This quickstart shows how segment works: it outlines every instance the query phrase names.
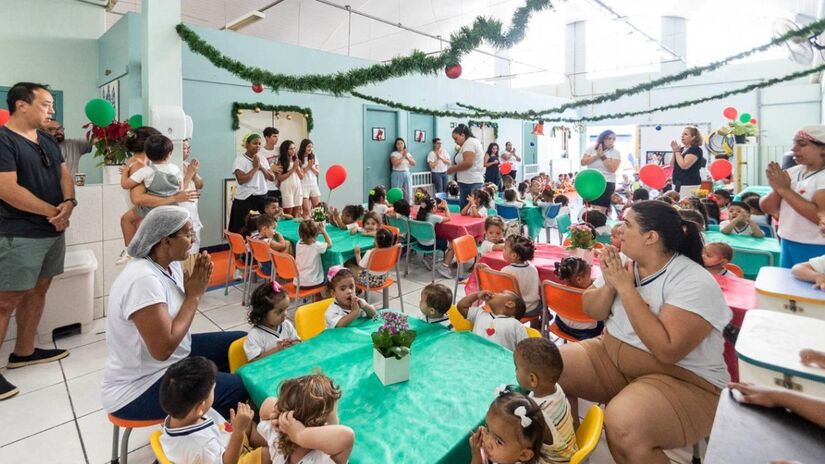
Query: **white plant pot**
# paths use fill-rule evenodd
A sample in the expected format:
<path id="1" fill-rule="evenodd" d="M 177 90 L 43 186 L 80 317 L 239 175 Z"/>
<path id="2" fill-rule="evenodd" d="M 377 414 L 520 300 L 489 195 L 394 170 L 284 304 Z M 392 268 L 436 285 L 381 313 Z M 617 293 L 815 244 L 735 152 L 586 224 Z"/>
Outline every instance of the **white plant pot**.
<path id="1" fill-rule="evenodd" d="M 409 380 L 410 359 L 412 356 L 408 355 L 399 360 L 394 357 L 385 358 L 379 351 L 374 349 L 373 361 L 375 374 L 385 386 Z"/>
<path id="2" fill-rule="evenodd" d="M 121 175 L 120 172 L 122 165 L 103 165 L 103 184 L 109 185 L 114 184 L 120 184 Z"/>
<path id="3" fill-rule="evenodd" d="M 582 259 L 588 263 L 593 263 L 594 254 L 593 250 L 589 250 L 581 248 L 574 248 L 569 250 L 569 254 L 574 257 L 578 257 Z"/>

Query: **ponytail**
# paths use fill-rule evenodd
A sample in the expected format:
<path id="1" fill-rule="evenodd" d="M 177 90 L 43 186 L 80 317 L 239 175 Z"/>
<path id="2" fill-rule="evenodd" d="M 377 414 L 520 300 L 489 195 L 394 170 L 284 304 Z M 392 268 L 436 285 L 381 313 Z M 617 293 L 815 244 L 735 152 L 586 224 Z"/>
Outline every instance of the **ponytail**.
<path id="1" fill-rule="evenodd" d="M 704 262 L 702 257 L 703 245 L 703 238 L 699 224 L 693 221 L 682 219 L 680 221 L 684 235 L 682 240 L 677 249 L 679 253 L 686 256 L 700 265 L 704 266 Z"/>
<path id="2" fill-rule="evenodd" d="M 703 265 L 702 255 L 703 241 L 699 225 L 692 221 L 684 220 L 679 214 L 674 207 L 660 201 L 652 200 L 645 200 L 632 203 L 631 209 L 635 214 L 639 226 L 642 231 L 656 231 L 659 235 L 660 240 L 665 251 L 677 252 L 689 258 L 698 264 Z"/>
<path id="3" fill-rule="evenodd" d="M 466 125 L 462 123 L 463 124 L 459 124 L 453 129 L 452 133 L 454 134 L 458 134 L 462 135 L 466 138 L 472 138 L 473 136 L 471 129 Z"/>

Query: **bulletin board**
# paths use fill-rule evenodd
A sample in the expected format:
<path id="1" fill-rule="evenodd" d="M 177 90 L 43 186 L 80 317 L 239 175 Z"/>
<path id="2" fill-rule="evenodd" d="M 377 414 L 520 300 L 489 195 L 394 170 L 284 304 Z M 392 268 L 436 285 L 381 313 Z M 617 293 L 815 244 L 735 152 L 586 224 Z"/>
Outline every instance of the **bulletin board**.
<path id="1" fill-rule="evenodd" d="M 641 164 L 647 164 L 648 153 L 655 152 L 665 152 L 668 156 L 661 161 L 666 165 L 672 161 L 671 141 L 680 141 L 682 129 L 687 126 L 694 126 L 698 128 L 704 137 L 711 131 L 711 123 L 707 122 L 701 123 L 691 122 L 689 123 L 682 123 L 651 125 L 638 125 L 639 156 Z"/>

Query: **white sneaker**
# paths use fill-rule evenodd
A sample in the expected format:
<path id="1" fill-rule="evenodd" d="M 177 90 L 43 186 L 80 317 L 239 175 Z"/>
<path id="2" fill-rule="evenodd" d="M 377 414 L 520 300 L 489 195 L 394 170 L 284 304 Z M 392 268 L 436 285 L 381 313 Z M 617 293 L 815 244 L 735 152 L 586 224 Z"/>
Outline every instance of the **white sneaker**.
<path id="1" fill-rule="evenodd" d="M 118 258 L 116 259 L 115 264 L 118 265 L 124 264 L 130 261 L 132 258 L 128 253 L 127 249 L 123 248 Z"/>
<path id="2" fill-rule="evenodd" d="M 450 267 L 442 263 L 436 269 L 437 272 L 442 276 L 449 279 L 452 279 L 453 277 Z"/>

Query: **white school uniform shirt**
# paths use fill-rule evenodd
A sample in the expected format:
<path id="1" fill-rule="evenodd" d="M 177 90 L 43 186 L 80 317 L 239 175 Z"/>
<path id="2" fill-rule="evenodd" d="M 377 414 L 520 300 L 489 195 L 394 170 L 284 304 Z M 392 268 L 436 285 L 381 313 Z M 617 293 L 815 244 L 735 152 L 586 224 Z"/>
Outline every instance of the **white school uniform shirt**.
<path id="1" fill-rule="evenodd" d="M 604 175 L 606 182 L 616 182 L 616 173 L 611 171 L 605 166 L 603 161 L 599 158 L 597 158 L 587 166 L 587 168 L 596 169 Z M 614 147 L 603 151 L 604 156 L 609 159 L 616 159 L 621 160 L 621 155 Z M 590 156 L 596 154 L 596 150 L 595 145 L 590 147 L 585 150 L 584 154 Z"/>
<path id="2" fill-rule="evenodd" d="M 443 222 L 445 218 L 442 216 L 435 213 L 429 213 L 426 218 L 426 222 L 429 222 L 435 225 Z M 423 241 L 419 240 L 419 245 L 427 247 L 432 247 L 434 240 L 427 241 Z"/>
<path id="3" fill-rule="evenodd" d="M 280 431 L 273 427 L 271 421 L 265 420 L 261 420 L 257 427 L 258 432 L 265 440 L 268 445 L 270 455 L 272 460 L 272 464 L 287 464 L 289 461 L 289 456 L 284 456 L 278 447 L 280 439 Z M 311 450 L 300 460 L 300 464 L 335 464 L 330 456 L 319 450 Z"/>
<path id="4" fill-rule="evenodd" d="M 155 169 L 160 172 L 176 176 L 182 184 L 183 177 L 181 169 L 177 165 L 170 163 L 166 163 L 154 164 L 153 162 L 152 166 L 144 166 L 130 176 L 130 180 L 134 182 L 143 183 L 148 190 L 154 179 L 155 175 Z"/>
<path id="5" fill-rule="evenodd" d="M 669 304 L 698 315 L 710 323 L 714 329 L 696 348 L 675 364 L 697 374 L 717 387 L 724 388 L 730 379 L 723 356 L 724 344 L 722 333 L 725 327 L 732 317 L 732 313 L 725 300 L 718 283 L 706 269 L 685 256 L 677 254 L 660 270 L 644 279 L 639 279 L 636 269 L 636 289 L 647 304 L 654 315 L 658 316 L 662 305 Z M 612 336 L 639 349 L 650 352 L 633 329 L 620 298 L 617 296 L 613 302 L 610 315 L 605 323 L 605 327 Z M 597 289 L 605 285 L 604 277 L 599 277 L 593 284 Z"/>
<path id="6" fill-rule="evenodd" d="M 809 263 L 815 272 L 821 273 L 825 273 L 825 255 L 816 257 L 809 259 L 808 263 Z"/>
<path id="7" fill-rule="evenodd" d="M 439 324 L 448 329 L 449 330 L 455 330 L 448 316 L 446 314 L 441 317 L 435 318 L 431 318 L 428 316 L 424 316 L 423 320 L 429 324 Z"/>
<path id="8" fill-rule="evenodd" d="M 428 163 L 431 162 L 435 162 L 435 167 L 431 169 L 431 172 L 436 173 L 442 173 L 447 171 L 449 167 L 449 163 L 444 162 L 438 157 L 434 151 L 432 151 L 428 154 L 427 159 Z M 440 152 L 441 157 L 449 159 L 449 157 L 442 148 Z"/>
<path id="9" fill-rule="evenodd" d="M 397 166 L 393 165 L 392 168 L 393 171 L 409 171 L 410 166 L 408 160 L 404 157 L 403 157 L 402 153 L 394 150 L 390 156 L 394 159 L 401 159 L 401 163 Z"/>
<path id="10" fill-rule="evenodd" d="M 493 248 L 497 243 L 495 243 L 491 241 L 485 239 L 482 243 L 480 247 L 480 253 L 481 255 L 494 251 Z M 499 243 L 498 244 L 502 244 L 505 242 L 503 241 Z"/>
<path id="11" fill-rule="evenodd" d="M 527 337 L 526 328 L 517 319 L 506 316 L 495 316 L 490 312 L 486 312 L 479 305 L 468 309 L 468 320 L 473 322 L 473 333 L 513 351 L 518 343 Z"/>
<path id="12" fill-rule="evenodd" d="M 268 150 L 262 145 L 259 151 L 260 155 L 267 160 L 269 166 L 277 165 L 280 154 L 278 148 L 273 148 L 272 150 Z M 279 190 L 279 185 L 277 179 L 273 180 L 274 181 L 265 180 L 266 186 L 268 191 L 273 190 Z M 244 172 L 248 172 L 247 168 Z"/>
<path id="13" fill-rule="evenodd" d="M 780 208 L 780 217 L 778 235 L 784 239 L 800 243 L 821 245 L 825 245 L 825 238 L 821 235 L 817 224 L 803 217 L 790 206 L 787 201 L 781 201 Z M 825 169 L 805 174 L 806 166 L 798 165 L 787 170 L 791 180 L 791 189 L 810 202 L 817 190 L 825 189 Z"/>
<path id="14" fill-rule="evenodd" d="M 231 435 L 231 431 L 227 431 L 227 421 L 215 410 L 211 408 L 203 415 L 203 422 L 184 427 L 174 428 L 168 427 L 169 417 L 166 418 L 162 427 L 163 431 L 160 441 L 164 453 L 170 462 L 192 464 L 222 464 L 225 450 Z"/>
<path id="15" fill-rule="evenodd" d="M 328 308 L 325 313 L 325 317 L 326 323 L 327 328 L 335 328 L 340 319 L 349 314 L 351 311 L 350 309 L 346 309 L 340 306 L 334 301 Z M 359 317 L 366 317 L 367 315 L 365 310 L 361 309 Z"/>
<path id="16" fill-rule="evenodd" d="M 389 206 L 382 203 L 374 203 L 371 212 L 376 212 L 383 221 L 384 216 L 387 212 L 389 208 Z"/>
<path id="17" fill-rule="evenodd" d="M 464 160 L 464 152 L 471 152 L 475 153 L 474 161 L 471 167 L 466 170 L 456 172 L 456 179 L 458 183 L 470 184 L 477 183 L 483 183 L 484 179 L 485 168 L 483 165 L 483 160 L 485 152 L 480 141 L 474 137 L 468 137 L 455 157 L 455 164 L 461 164 Z"/>
<path id="18" fill-rule="evenodd" d="M 325 279 L 321 255 L 325 253 L 328 247 L 325 241 L 316 240 L 313 244 L 305 244 L 300 240 L 296 247 L 296 252 L 295 261 L 298 267 L 300 283 L 302 287 L 306 287 L 319 285 L 323 283 Z"/>
<path id="19" fill-rule="evenodd" d="M 243 344 L 244 351 L 248 360 L 251 360 L 259 356 L 263 353 L 277 347 L 280 342 L 288 340 L 301 341 L 293 324 L 288 320 L 284 320 L 280 326 L 276 329 L 260 325 L 253 326 L 249 331 Z"/>
<path id="20" fill-rule="evenodd" d="M 747 223 L 745 227 L 740 229 L 735 227 L 732 229 L 731 233 L 737 235 L 742 235 L 751 236 L 753 232 L 750 223 Z M 732 222 L 729 220 L 724 220 L 719 225 L 721 229 L 728 226 Z"/>
<path id="21" fill-rule="evenodd" d="M 541 282 L 537 268 L 531 262 L 527 262 L 520 264 L 510 264 L 504 267 L 501 271 L 515 276 L 518 283 L 522 299 L 524 300 L 527 312 L 533 311 L 537 307 L 540 300 L 540 290 Z"/>
<path id="22" fill-rule="evenodd" d="M 108 351 L 101 390 L 102 406 L 109 412 L 115 412 L 135 400 L 161 378 L 168 367 L 189 355 L 191 351 L 191 332 L 187 333 L 169 358 L 163 361 L 156 360 L 149 352 L 134 323 L 130 318 L 137 311 L 158 303 L 165 303 L 170 319 L 176 318 L 184 299 L 183 274 L 180 262 L 170 263 L 171 276 L 149 259 L 132 259 L 111 286 L 108 303 L 106 339 Z"/>
<path id="23" fill-rule="evenodd" d="M 265 175 L 259 170 L 257 170 L 250 181 L 244 184 L 238 183 L 235 192 L 234 198 L 240 200 L 244 200 L 253 195 L 265 195 L 268 190 Z M 232 170 L 233 174 L 237 170 L 244 172 L 248 172 L 252 169 L 253 165 L 251 160 L 245 156 L 245 153 L 240 153 L 235 159 Z M 271 167 L 263 154 L 259 151 L 257 155 L 261 166 L 265 168 Z"/>

